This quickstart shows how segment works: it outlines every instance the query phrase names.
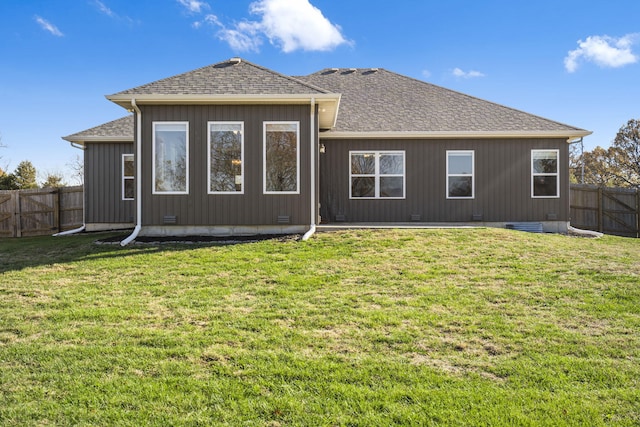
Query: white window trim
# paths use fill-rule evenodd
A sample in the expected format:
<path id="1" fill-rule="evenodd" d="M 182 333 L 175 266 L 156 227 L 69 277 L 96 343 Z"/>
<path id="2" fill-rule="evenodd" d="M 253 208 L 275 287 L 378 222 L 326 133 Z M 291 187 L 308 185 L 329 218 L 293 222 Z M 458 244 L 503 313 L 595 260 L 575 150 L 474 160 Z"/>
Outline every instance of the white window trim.
<path id="1" fill-rule="evenodd" d="M 135 167 L 134 170 L 134 175 L 129 176 L 125 175 L 125 159 L 128 157 L 132 157 L 135 165 L 135 158 L 134 154 L 127 153 L 123 154 L 122 153 L 121 172 L 122 183 L 121 188 L 122 200 L 124 201 L 135 200 L 135 198 L 128 198 L 124 195 L 126 194 L 125 189 L 125 183 L 128 179 L 134 181 L 134 190 L 135 188 Z"/>
<path id="2" fill-rule="evenodd" d="M 189 121 L 154 121 L 152 125 L 152 194 L 157 195 L 185 195 L 189 194 Z M 185 159 L 186 164 L 185 171 L 186 175 L 185 184 L 186 191 L 156 191 L 156 184 L 156 125 L 165 125 L 167 124 L 176 125 L 185 125 L 186 148 Z"/>
<path id="3" fill-rule="evenodd" d="M 245 170 L 244 144 L 245 140 L 244 125 L 244 121 L 208 121 L 207 124 L 208 141 L 207 162 L 207 190 L 208 194 L 224 195 L 225 194 L 235 194 L 240 195 L 244 194 L 245 187 L 244 182 Z M 240 125 L 241 129 L 241 172 L 241 191 L 211 191 L 211 138 L 211 126 L 215 124 L 222 125 Z"/>
<path id="4" fill-rule="evenodd" d="M 300 121 L 264 121 L 263 124 L 263 194 L 276 195 L 296 194 L 300 194 Z M 267 141 L 266 134 L 267 136 L 267 125 L 277 124 L 290 125 L 295 124 L 297 137 L 296 140 L 296 191 L 267 191 L 267 167 L 266 163 L 267 149 L 266 145 Z"/>
<path id="5" fill-rule="evenodd" d="M 537 199 L 541 199 L 560 198 L 560 150 L 556 149 L 532 149 L 531 152 L 531 197 Z M 534 152 L 556 152 L 556 162 L 557 168 L 556 173 L 534 173 Z M 535 196 L 534 193 L 535 187 L 534 182 L 534 178 L 537 176 L 556 176 L 556 196 Z"/>
<path id="6" fill-rule="evenodd" d="M 470 200 L 475 198 L 475 150 L 446 150 L 446 198 L 455 200 L 458 199 L 466 200 Z M 449 177 L 466 177 L 471 176 L 472 183 L 471 181 L 472 189 L 471 196 L 449 196 Z M 449 160 L 450 156 L 462 156 L 471 155 L 472 165 L 471 174 L 453 174 L 449 173 Z"/>
<path id="7" fill-rule="evenodd" d="M 399 200 L 406 199 L 406 152 L 403 150 L 354 150 L 349 152 L 349 160 L 348 164 L 349 168 L 349 198 L 352 200 Z M 400 197 L 380 197 L 380 177 L 402 177 L 403 181 L 403 195 Z M 353 154 L 374 154 L 375 158 L 375 167 L 374 174 L 353 174 L 351 160 Z M 375 196 L 373 197 L 353 197 L 352 192 L 352 177 L 369 177 L 373 175 L 374 176 L 375 186 L 374 190 Z M 381 155 L 386 155 L 393 154 L 402 155 L 403 174 L 387 174 L 381 175 L 379 171 L 379 160 Z"/>

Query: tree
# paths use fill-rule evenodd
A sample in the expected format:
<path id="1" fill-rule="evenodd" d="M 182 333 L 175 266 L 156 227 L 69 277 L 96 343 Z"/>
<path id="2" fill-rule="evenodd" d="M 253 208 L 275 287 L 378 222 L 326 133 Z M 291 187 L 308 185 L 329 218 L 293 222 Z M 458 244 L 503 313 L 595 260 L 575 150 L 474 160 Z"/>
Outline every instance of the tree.
<path id="1" fill-rule="evenodd" d="M 640 188 L 640 120 L 632 119 L 620 128 L 610 148 L 606 149 L 599 146 L 591 151 L 585 152 L 577 157 L 575 152 L 570 152 L 570 166 L 573 175 L 572 182 L 581 182 L 581 171 L 584 166 L 584 183 L 601 186 L 618 187 L 631 187 Z"/>
<path id="2" fill-rule="evenodd" d="M 69 163 L 67 165 L 73 171 L 72 176 L 79 186 L 84 184 L 84 166 L 82 157 L 80 155 L 76 155 L 76 157 Z"/>
<path id="3" fill-rule="evenodd" d="M 18 189 L 29 189 L 38 188 L 38 185 L 36 181 L 36 169 L 30 161 L 26 160 L 19 163 L 13 174 L 15 176 L 15 180 L 18 187 Z"/>
<path id="4" fill-rule="evenodd" d="M 42 188 L 58 188 L 65 187 L 66 185 L 62 176 L 63 175 L 52 173 L 48 173 L 46 176 L 45 180 L 42 184 Z"/>
<path id="5" fill-rule="evenodd" d="M 616 176 L 617 180 L 627 185 L 626 186 L 640 188 L 640 119 L 630 119 L 625 126 L 621 127 L 616 136 L 611 147 L 608 161 L 612 169 L 612 173 Z"/>

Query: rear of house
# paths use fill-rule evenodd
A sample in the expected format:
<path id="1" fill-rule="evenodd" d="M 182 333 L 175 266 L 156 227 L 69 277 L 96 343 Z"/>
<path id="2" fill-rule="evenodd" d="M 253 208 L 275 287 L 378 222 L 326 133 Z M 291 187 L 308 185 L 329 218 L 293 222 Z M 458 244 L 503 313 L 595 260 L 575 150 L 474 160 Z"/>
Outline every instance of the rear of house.
<path id="1" fill-rule="evenodd" d="M 107 96 L 135 114 L 64 138 L 85 149 L 86 225 L 88 229 L 135 226 L 142 235 L 294 233 L 306 231 L 319 223 L 378 223 L 483 224 L 501 227 L 511 222 L 541 222 L 547 231 L 565 231 L 569 218 L 568 142 L 584 136 L 590 132 L 485 101 L 381 69 L 328 69 L 303 77 L 288 77 L 238 58 Z"/>

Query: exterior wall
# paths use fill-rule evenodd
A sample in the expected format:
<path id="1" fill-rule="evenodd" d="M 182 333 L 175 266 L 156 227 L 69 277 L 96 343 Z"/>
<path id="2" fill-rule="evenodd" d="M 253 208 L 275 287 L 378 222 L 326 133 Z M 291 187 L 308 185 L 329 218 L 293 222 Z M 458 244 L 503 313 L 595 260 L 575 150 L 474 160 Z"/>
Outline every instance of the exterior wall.
<path id="1" fill-rule="evenodd" d="M 182 105 L 140 106 L 142 113 L 142 223 L 143 227 L 154 227 L 165 226 L 164 216 L 175 216 L 175 226 L 301 225 L 309 224 L 311 212 L 310 201 L 310 105 L 232 105 Z M 152 169 L 152 126 L 153 121 L 189 121 L 189 186 L 187 195 L 163 195 L 153 194 Z M 208 121 L 244 121 L 244 194 L 212 195 L 207 192 Z M 299 185 L 300 193 L 283 195 L 263 194 L 263 121 L 299 121 L 300 179 Z M 289 216 L 289 224 L 278 223 L 278 216 Z"/>
<path id="2" fill-rule="evenodd" d="M 413 220 L 426 223 L 509 222 L 550 221 L 569 222 L 568 144 L 565 139 L 508 139 L 486 140 L 479 139 L 461 140 L 402 140 L 321 140 L 325 147 L 325 153 L 320 155 L 320 185 L 321 215 L 323 223 L 336 222 L 336 215 L 343 215 L 346 222 L 409 222 L 415 214 Z M 406 165 L 406 198 L 401 200 L 349 200 L 349 150 L 404 150 Z M 475 198 L 467 200 L 446 199 L 446 150 L 475 150 Z M 531 198 L 531 153 L 532 149 L 559 149 L 560 198 Z"/>
<path id="3" fill-rule="evenodd" d="M 85 224 L 100 224 L 100 229 L 122 228 L 123 225 L 131 227 L 135 219 L 135 200 L 122 200 L 122 154 L 134 154 L 134 143 L 115 143 L 97 142 L 95 143 L 87 143 L 84 151 L 85 219 Z"/>

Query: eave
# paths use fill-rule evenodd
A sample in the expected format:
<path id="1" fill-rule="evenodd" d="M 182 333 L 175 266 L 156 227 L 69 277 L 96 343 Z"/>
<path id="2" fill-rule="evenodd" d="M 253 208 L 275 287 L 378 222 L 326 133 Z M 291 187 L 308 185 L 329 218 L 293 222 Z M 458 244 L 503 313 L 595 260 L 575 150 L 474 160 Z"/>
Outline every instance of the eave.
<path id="1" fill-rule="evenodd" d="M 546 139 L 555 138 L 566 138 L 568 142 L 592 134 L 591 131 L 577 129 L 573 130 L 535 131 L 380 131 L 376 132 L 372 131 L 359 132 L 329 131 L 320 133 L 320 139 L 454 139 L 458 138 L 471 139 L 509 139 L 542 138 Z"/>
<path id="2" fill-rule="evenodd" d="M 69 136 L 62 137 L 62 139 L 71 143 L 80 145 L 84 146 L 86 142 L 87 143 L 94 143 L 98 142 L 102 143 L 125 142 L 134 142 L 133 136 L 89 136 L 85 137 L 69 135 Z"/>
<path id="3" fill-rule="evenodd" d="M 266 104 L 283 105 L 298 105 L 309 104 L 313 98 L 318 106 L 319 116 L 319 128 L 324 129 L 331 129 L 335 127 L 340 102 L 342 94 L 251 94 L 229 95 L 198 95 L 170 94 L 116 94 L 106 96 L 107 99 L 128 110 L 132 110 L 132 99 L 138 105 L 226 105 L 262 105 Z"/>

